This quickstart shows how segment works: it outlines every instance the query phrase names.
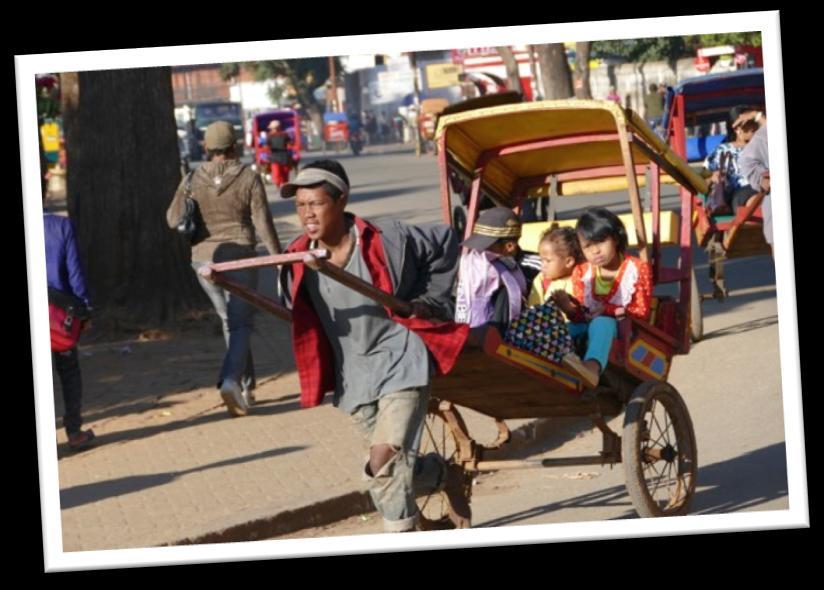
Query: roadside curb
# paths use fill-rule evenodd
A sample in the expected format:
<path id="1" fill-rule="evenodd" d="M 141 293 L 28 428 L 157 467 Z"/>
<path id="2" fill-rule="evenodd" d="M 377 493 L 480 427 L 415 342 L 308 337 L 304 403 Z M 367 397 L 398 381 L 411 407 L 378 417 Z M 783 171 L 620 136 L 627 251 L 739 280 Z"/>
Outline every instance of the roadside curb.
<path id="1" fill-rule="evenodd" d="M 374 507 L 367 491 L 352 492 L 291 510 L 282 511 L 271 516 L 228 527 L 224 529 L 177 541 L 163 544 L 165 546 L 255 541 L 287 534 L 308 528 L 327 525 L 357 515 L 372 512 Z"/>
<path id="2" fill-rule="evenodd" d="M 304 529 L 329 525 L 342 520 L 375 511 L 369 492 L 363 490 L 348 493 L 294 509 L 282 511 L 272 515 L 211 532 L 163 544 L 167 546 L 255 541 L 290 534 Z M 559 446 L 574 436 L 573 430 L 588 422 L 582 419 L 561 421 L 556 418 L 540 418 L 522 425 L 511 432 L 511 440 L 500 449 L 489 452 L 497 459 L 515 458 L 525 450 L 540 442 L 546 445 Z"/>

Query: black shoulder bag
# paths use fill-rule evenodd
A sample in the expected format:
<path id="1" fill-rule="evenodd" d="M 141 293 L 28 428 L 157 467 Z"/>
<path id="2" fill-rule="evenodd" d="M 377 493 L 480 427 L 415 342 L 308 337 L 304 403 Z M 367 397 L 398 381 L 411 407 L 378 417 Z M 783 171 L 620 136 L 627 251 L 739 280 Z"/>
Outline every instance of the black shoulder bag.
<path id="1" fill-rule="evenodd" d="M 185 209 L 176 227 L 178 232 L 189 239 L 190 244 L 193 246 L 203 241 L 209 235 L 204 222 L 196 200 L 192 196 L 191 190 L 193 171 L 188 173 L 185 182 Z"/>
<path id="2" fill-rule="evenodd" d="M 719 161 L 719 181 L 713 185 L 708 195 L 706 203 L 706 208 L 708 216 L 721 215 L 726 214 L 730 212 L 730 208 L 726 201 L 726 174 L 730 156 L 727 152 L 721 154 Z"/>

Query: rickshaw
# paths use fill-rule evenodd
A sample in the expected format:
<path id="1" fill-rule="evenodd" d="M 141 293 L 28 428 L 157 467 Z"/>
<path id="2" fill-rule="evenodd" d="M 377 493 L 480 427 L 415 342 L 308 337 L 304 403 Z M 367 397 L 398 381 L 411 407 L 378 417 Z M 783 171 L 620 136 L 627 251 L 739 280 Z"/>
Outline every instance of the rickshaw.
<path id="1" fill-rule="evenodd" d="M 323 114 L 323 133 L 324 151 L 329 149 L 330 144 L 335 146 L 336 151 L 341 151 L 347 147 L 350 138 L 348 118 L 347 113 L 327 112 Z"/>
<path id="2" fill-rule="evenodd" d="M 689 161 L 703 161 L 724 138 L 724 134 L 687 136 L 687 126 L 693 126 L 705 129 L 726 120 L 730 109 L 738 104 L 764 110 L 765 103 L 763 69 L 754 68 L 692 78 L 667 91 L 664 125 L 669 143 L 674 152 Z M 720 301 L 729 295 L 724 279 L 724 260 L 772 253 L 764 236 L 761 204 L 765 195 L 760 192 L 749 206 L 740 208 L 735 214 L 708 215 L 705 206 L 706 194 L 696 194 L 692 222 L 698 244 L 707 251 L 709 259 L 709 276 L 713 283 L 713 297 Z"/>
<path id="3" fill-rule="evenodd" d="M 488 108 L 441 117 L 437 132 L 443 221 L 451 224 L 450 170 L 456 168 L 472 179 L 466 236 L 471 234 L 482 194 L 517 212 L 536 190 L 551 185 L 551 198 L 609 190 L 622 183 L 628 191 L 631 214 L 623 216 L 634 249 L 653 266 L 655 285 L 677 285 L 677 296 L 657 295 L 656 317 L 647 322 L 627 318 L 620 320 L 619 335 L 612 348 L 609 364 L 598 386 L 590 387 L 574 370 L 508 344 L 494 328 L 487 331 L 481 346 L 466 345 L 449 375 L 434 377 L 420 453 L 436 452 L 457 469 L 460 491 L 469 502 L 476 474 L 510 468 L 624 464 L 627 488 L 639 516 L 685 515 L 695 492 L 697 464 L 695 435 L 687 407 L 677 389 L 666 381 L 675 355 L 688 353 L 692 271 L 690 223 L 694 194 L 707 190 L 704 180 L 666 146 L 637 114 L 609 102 L 580 100 L 525 103 Z M 503 445 L 511 436 L 505 420 L 552 417 L 588 417 L 602 433 L 602 451 L 595 456 L 534 460 L 488 460 L 486 453 Z M 292 314 L 273 300 L 250 291 L 225 278 L 224 272 L 238 268 L 299 262 L 354 289 L 398 313 L 409 315 L 410 305 L 326 262 L 325 249 L 210 265 L 201 272 L 229 290 L 287 321 Z M 472 518 L 454 512 L 444 491 L 418 497 L 423 526 L 428 529 L 470 527 Z M 498 437 L 492 444 L 481 444 L 470 435 L 460 411 L 466 407 L 494 420 Z M 679 212 L 660 209 L 660 177 L 664 171 L 687 189 Z M 535 250 L 538 233 L 550 225 L 575 222 L 552 221 L 525 225 L 520 245 Z M 643 212 L 638 187 L 647 167 L 652 177 L 650 210 Z M 666 244 L 679 249 L 680 263 L 675 269 L 663 266 L 661 251 Z M 623 437 L 614 432 L 606 422 L 624 411 Z"/>
<path id="4" fill-rule="evenodd" d="M 434 142 L 437 117 L 449 104 L 449 100 L 442 98 L 429 98 L 420 101 L 420 113 L 418 117 L 418 129 L 422 143 L 425 147 L 427 152 L 434 149 Z"/>
<path id="5" fill-rule="evenodd" d="M 261 113 L 255 116 L 252 123 L 252 145 L 255 156 L 255 166 L 264 178 L 271 173 L 271 154 L 267 139 L 268 128 L 272 121 L 279 121 L 280 129 L 288 135 L 289 139 L 288 146 L 290 163 L 285 166 L 285 176 L 287 177 L 292 168 L 297 166 L 300 160 L 300 153 L 302 148 L 301 125 L 300 118 L 296 110 L 290 109 L 280 109 Z"/>

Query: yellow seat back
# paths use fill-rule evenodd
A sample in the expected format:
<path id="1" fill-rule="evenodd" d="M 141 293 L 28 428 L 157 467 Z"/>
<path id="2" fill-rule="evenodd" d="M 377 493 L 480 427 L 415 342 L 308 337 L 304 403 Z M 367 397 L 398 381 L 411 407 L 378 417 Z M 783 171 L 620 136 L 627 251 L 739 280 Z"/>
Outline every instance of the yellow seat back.
<path id="1" fill-rule="evenodd" d="M 549 222 L 536 222 L 524 223 L 522 227 L 522 234 L 518 245 L 524 250 L 537 253 L 541 235 L 548 229 L 558 227 L 570 227 L 574 229 L 577 223 L 577 219 L 569 219 L 567 220 L 557 220 Z M 660 224 L 661 245 L 673 245 L 678 244 L 680 216 L 672 211 L 661 211 Z M 619 216 L 627 231 L 630 247 L 636 247 L 637 243 L 634 220 L 632 214 L 623 214 Z M 647 239 L 652 242 L 652 213 L 644 212 L 644 221 Z"/>

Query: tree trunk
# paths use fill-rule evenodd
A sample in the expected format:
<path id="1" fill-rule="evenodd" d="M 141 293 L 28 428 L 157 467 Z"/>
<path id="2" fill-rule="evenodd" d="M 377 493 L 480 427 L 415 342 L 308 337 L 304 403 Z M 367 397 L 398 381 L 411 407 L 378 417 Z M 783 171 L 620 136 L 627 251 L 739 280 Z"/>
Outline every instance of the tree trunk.
<path id="1" fill-rule="evenodd" d="M 539 66 L 541 70 L 545 99 L 550 100 L 565 99 L 573 96 L 571 74 L 567 61 L 565 49 L 561 42 L 536 46 L 538 57 Z"/>
<path id="2" fill-rule="evenodd" d="M 305 109 L 322 139 L 323 137 L 323 112 L 318 102 L 314 100 L 312 93 L 308 87 L 305 84 L 300 86 L 296 86 L 299 101 Z"/>
<path id="3" fill-rule="evenodd" d="M 496 49 L 504 63 L 506 69 L 509 89 L 516 92 L 523 94 L 523 91 L 520 79 L 519 67 L 511 47 L 498 46 Z"/>
<path id="4" fill-rule="evenodd" d="M 178 313 L 204 307 L 208 303 L 190 268 L 190 248 L 176 232 L 168 228 L 164 214 L 181 179 L 170 67 L 86 72 L 67 76 L 63 102 L 67 161 L 68 208 L 75 225 L 81 255 L 93 305 L 116 318 L 127 318 L 136 325 L 154 324 L 172 319 Z"/>
<path id="5" fill-rule="evenodd" d="M 577 42 L 576 47 L 575 76 L 574 85 L 575 94 L 576 98 L 585 99 L 592 99 L 590 83 L 589 57 L 590 57 L 591 42 Z"/>

